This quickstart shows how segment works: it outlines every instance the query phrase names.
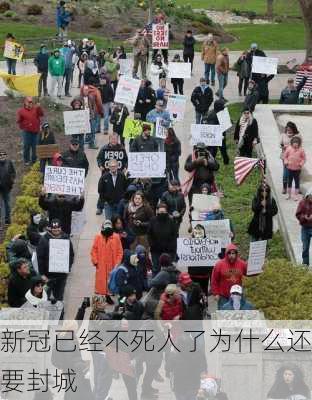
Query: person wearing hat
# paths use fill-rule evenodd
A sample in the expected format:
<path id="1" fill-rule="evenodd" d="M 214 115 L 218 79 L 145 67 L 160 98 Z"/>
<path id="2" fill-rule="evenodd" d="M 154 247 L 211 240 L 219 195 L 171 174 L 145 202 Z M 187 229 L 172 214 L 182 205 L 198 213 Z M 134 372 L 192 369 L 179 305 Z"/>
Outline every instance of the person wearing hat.
<path id="1" fill-rule="evenodd" d="M 120 269 L 116 277 L 116 283 L 119 290 L 119 294 L 121 298 L 126 295 L 126 289 L 128 285 L 134 288 L 136 294 L 136 298 L 140 299 L 142 296 L 144 288 L 144 275 L 143 270 L 139 264 L 139 260 L 137 254 L 130 251 L 129 249 L 124 250 L 122 265 L 125 269 Z"/>
<path id="2" fill-rule="evenodd" d="M 48 65 L 49 55 L 46 44 L 42 44 L 40 47 L 40 50 L 35 57 L 34 62 L 34 63 L 37 68 L 37 72 L 41 74 L 38 84 L 38 95 L 40 98 L 43 91 L 44 96 L 48 96 L 47 80 L 48 78 Z"/>
<path id="3" fill-rule="evenodd" d="M 183 306 L 180 293 L 179 292 L 179 288 L 174 284 L 168 284 L 165 289 L 164 293 L 160 297 L 158 305 L 155 311 L 155 320 L 178 320 L 182 319 L 183 313 Z"/>
<path id="4" fill-rule="evenodd" d="M 230 297 L 229 301 L 222 306 L 221 310 L 254 310 L 254 306 L 244 298 L 243 294 L 243 290 L 242 286 L 238 285 L 233 285 L 230 290 Z"/>
<path id="5" fill-rule="evenodd" d="M 31 280 L 31 285 L 30 289 L 26 292 L 25 297 L 27 301 L 31 306 L 36 307 L 42 303 L 47 302 L 48 300 L 47 292 L 44 288 L 46 282 L 43 280 L 41 276 L 34 276 Z"/>
<path id="6" fill-rule="evenodd" d="M 150 44 L 149 43 L 148 39 L 143 35 L 142 36 L 141 30 L 137 30 L 133 42 L 133 58 L 134 56 L 133 73 L 132 71 L 133 78 L 138 78 L 138 70 L 140 65 L 141 71 L 142 79 L 146 79 L 146 74 L 147 58 Z"/>
<path id="7" fill-rule="evenodd" d="M 4 205 L 4 221 L 7 225 L 11 223 L 11 215 L 10 194 L 12 189 L 16 178 L 16 173 L 14 165 L 12 161 L 8 159 L 6 151 L 0 149 L 0 195 L 2 198 Z"/>
<path id="8" fill-rule="evenodd" d="M 182 223 L 183 217 L 186 211 L 186 205 L 184 195 L 181 193 L 180 184 L 177 180 L 173 180 L 169 182 L 168 191 L 164 192 L 161 198 L 161 202 L 163 202 L 167 206 L 169 214 L 175 223 L 176 224 L 177 234 L 178 236 L 181 223 Z"/>
<path id="9" fill-rule="evenodd" d="M 191 97 L 191 101 L 194 107 L 195 111 L 196 120 L 196 124 L 200 124 L 202 119 L 204 115 L 208 113 L 210 105 L 212 104 L 213 100 L 213 93 L 210 87 L 208 86 L 207 81 L 205 77 L 201 77 L 199 86 L 196 86 L 193 91 Z"/>
<path id="10" fill-rule="evenodd" d="M 135 138 L 132 142 L 130 147 L 130 151 L 133 152 L 157 152 L 158 150 L 158 144 L 156 138 L 154 138 L 151 134 L 151 126 L 148 124 L 143 124 L 142 131 L 143 129 L 142 134 L 136 137 Z"/>
<path id="11" fill-rule="evenodd" d="M 194 48 L 196 41 L 191 30 L 187 30 L 183 41 L 183 61 L 186 62 L 190 62 L 191 64 L 191 74 L 193 71 L 193 64 L 195 51 Z"/>
<path id="12" fill-rule="evenodd" d="M 91 252 L 91 259 L 92 263 L 96 269 L 95 286 L 95 294 L 105 295 L 110 303 L 112 302 L 108 287 L 108 281 L 110 272 L 118 265 L 122 262 L 123 252 L 121 241 L 119 235 L 113 232 L 112 224 L 110 220 L 106 219 L 101 227 L 101 232 L 96 235 L 93 242 Z"/>
<path id="13" fill-rule="evenodd" d="M 203 293 L 199 284 L 194 282 L 191 278 L 190 274 L 187 272 L 181 272 L 178 279 L 178 284 L 180 288 L 184 311 L 183 312 L 183 319 L 188 320 L 203 320 L 203 303 L 204 305 L 203 297 Z"/>
<path id="14" fill-rule="evenodd" d="M 8 284 L 8 303 L 10 307 L 21 307 L 26 301 L 25 295 L 32 286 L 32 277 L 36 276 L 35 272 L 30 270 L 28 263 L 26 259 L 20 258 L 16 263 L 11 273 Z"/>
<path id="15" fill-rule="evenodd" d="M 73 57 L 75 53 L 76 55 L 76 50 L 74 46 L 72 46 L 72 44 L 71 40 L 68 40 L 64 42 L 63 46 L 60 50 L 60 54 L 64 59 L 64 65 L 65 69 L 64 69 L 65 91 L 65 96 L 67 97 L 71 97 L 70 92 L 70 87 L 73 70 Z"/>
<path id="16" fill-rule="evenodd" d="M 23 144 L 23 157 L 25 166 L 30 165 L 30 162 L 35 163 L 37 159 L 36 151 L 36 147 L 38 140 L 38 134 L 40 130 L 41 119 L 44 115 L 44 111 L 39 104 L 35 105 L 32 97 L 27 95 L 24 99 L 23 107 L 18 109 L 17 114 L 17 123 L 22 132 Z"/>
<path id="17" fill-rule="evenodd" d="M 249 109 L 251 112 L 255 112 L 254 111 L 259 99 L 259 93 L 256 82 L 253 80 L 249 80 L 248 84 L 247 93 L 243 104 L 245 109 Z"/>
<path id="18" fill-rule="evenodd" d="M 310 245 L 312 234 L 312 189 L 310 188 L 306 193 L 303 199 L 299 203 L 296 212 L 296 216 L 301 226 L 302 255 L 302 263 L 309 266 L 309 257 Z"/>
<path id="19" fill-rule="evenodd" d="M 217 92 L 216 93 L 217 96 L 225 102 L 227 102 L 227 101 L 224 97 L 223 92 L 228 83 L 229 65 L 229 52 L 227 48 L 222 48 L 221 53 L 217 56 L 216 65 L 216 70 L 219 84 L 219 88 Z"/>
<path id="20" fill-rule="evenodd" d="M 308 78 L 308 76 L 304 76 L 297 86 L 296 84 L 295 86 L 295 82 L 293 78 L 289 78 L 287 82 L 287 86 L 281 92 L 279 103 L 280 104 L 298 104 L 299 100 L 299 96 L 300 92 L 305 85 Z"/>
<path id="21" fill-rule="evenodd" d="M 171 78 L 171 82 L 173 86 L 174 90 L 174 93 L 177 94 L 183 95 L 184 78 Z M 182 62 L 182 61 L 179 54 L 175 54 L 173 59 L 172 62 Z"/>
<path id="22" fill-rule="evenodd" d="M 70 141 L 69 150 L 66 151 L 62 153 L 62 157 L 63 165 L 64 167 L 77 168 L 81 168 L 85 170 L 85 176 L 87 176 L 89 168 L 89 162 L 86 155 L 84 151 L 80 146 L 80 142 L 79 138 L 75 135 L 73 135 Z"/>
<path id="23" fill-rule="evenodd" d="M 21 258 L 27 261 L 30 271 L 34 273 L 34 269 L 32 263 L 32 256 L 29 250 L 27 241 L 24 235 L 19 234 L 14 236 L 12 240 L 7 244 L 6 248 L 7 256 L 7 260 L 9 264 L 10 272 L 14 272 L 17 263 Z"/>
<path id="24" fill-rule="evenodd" d="M 218 49 L 218 45 L 216 41 L 214 39 L 212 34 L 208 34 L 207 39 L 203 44 L 202 49 L 201 58 L 204 63 L 205 69 L 205 78 L 208 85 L 210 84 L 210 79 L 211 81 L 211 86 L 215 86 L 215 68 L 217 57 Z"/>
<path id="25" fill-rule="evenodd" d="M 258 131 L 258 124 L 256 119 L 254 118 L 252 113 L 249 109 L 245 108 L 242 113 L 240 118 L 237 122 L 234 133 L 234 139 L 237 145 L 239 155 L 242 157 L 246 157 L 251 158 L 253 149 L 256 145 L 256 144 L 260 142 Z"/>
<path id="26" fill-rule="evenodd" d="M 50 127 L 48 122 L 44 122 L 41 126 L 41 131 L 38 140 L 38 145 L 47 145 L 56 144 L 54 133 L 50 130 Z M 52 158 L 42 158 L 44 159 L 40 159 L 40 171 L 44 174 L 46 164 L 50 165 L 52 161 Z"/>
<path id="27" fill-rule="evenodd" d="M 156 126 L 157 119 L 160 119 L 162 122 L 162 126 L 166 128 L 169 128 L 171 121 L 170 113 L 166 110 L 166 106 L 163 100 L 157 100 L 155 106 L 155 108 L 148 113 L 146 117 L 146 121 L 153 124 Z M 162 142 L 163 144 L 163 141 L 161 138 Z"/>
<path id="28" fill-rule="evenodd" d="M 51 80 L 50 95 L 53 96 L 55 95 L 55 89 L 57 86 L 57 97 L 61 99 L 62 91 L 63 79 L 65 71 L 65 62 L 64 58 L 61 54 L 59 49 L 55 49 L 53 53 L 49 58 L 48 63 L 48 68 Z"/>
<path id="29" fill-rule="evenodd" d="M 40 239 L 37 249 L 37 256 L 39 272 L 45 282 L 47 281 L 48 290 L 47 288 L 48 298 L 54 297 L 53 298 L 58 301 L 63 301 L 64 293 L 68 274 L 71 270 L 74 259 L 74 253 L 73 246 L 68 234 L 64 233 L 62 229 L 61 221 L 57 219 L 51 219 L 47 232 Z M 65 240 L 69 241 L 69 249 L 68 272 L 58 272 L 50 271 L 50 240 Z"/>

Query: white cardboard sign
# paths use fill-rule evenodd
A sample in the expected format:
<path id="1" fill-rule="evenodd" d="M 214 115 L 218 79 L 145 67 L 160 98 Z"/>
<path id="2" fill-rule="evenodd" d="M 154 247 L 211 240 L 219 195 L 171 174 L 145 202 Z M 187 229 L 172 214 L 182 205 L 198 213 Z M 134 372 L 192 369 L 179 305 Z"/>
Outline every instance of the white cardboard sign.
<path id="1" fill-rule="evenodd" d="M 85 179 L 85 169 L 79 168 L 72 168 L 57 166 L 46 166 L 45 169 L 44 181 L 44 185 L 46 193 L 50 193 L 70 195 L 78 196 L 82 195 L 84 191 Z"/>
<path id="2" fill-rule="evenodd" d="M 263 272 L 263 268 L 265 260 L 266 253 L 267 241 L 265 240 L 263 241 L 258 241 L 250 242 L 249 254 L 248 261 L 247 271 L 247 275 L 251 275 L 258 274 L 262 272 Z"/>
<path id="3" fill-rule="evenodd" d="M 130 107 L 134 107 L 136 102 L 139 90 L 141 84 L 141 80 L 137 79 L 134 79 L 128 76 L 124 75 L 122 75 L 119 80 L 114 100 L 114 102 L 124 104 Z"/>
<path id="4" fill-rule="evenodd" d="M 182 95 L 174 94 L 170 94 L 168 97 L 167 105 L 166 110 L 170 113 L 170 117 L 172 120 L 179 121 L 183 121 L 184 119 L 185 112 L 186 108 L 186 104 L 187 100 L 186 96 Z"/>
<path id="5" fill-rule="evenodd" d="M 278 58 L 262 57 L 257 56 L 253 56 L 252 67 L 252 73 L 256 73 L 270 75 L 276 75 L 277 73 L 278 62 Z"/>
<path id="6" fill-rule="evenodd" d="M 231 234 L 230 223 L 229 219 L 225 219 L 221 220 L 217 220 L 199 221 L 192 221 L 192 228 L 197 227 L 195 226 L 200 225 L 205 231 L 205 236 L 211 239 L 219 239 L 221 242 L 221 246 L 222 248 L 226 248 L 229 243 L 230 245 L 231 241 Z"/>
<path id="7" fill-rule="evenodd" d="M 69 267 L 70 245 L 70 241 L 67 239 L 49 239 L 49 272 L 58 273 L 64 273 L 69 274 Z"/>
<path id="8" fill-rule="evenodd" d="M 89 110 L 77 110 L 75 111 L 64 111 L 63 113 L 64 119 L 65 135 L 69 135 L 86 134 L 91 132 L 90 119 L 90 115 Z"/>
<path id="9" fill-rule="evenodd" d="M 191 79 L 191 63 L 177 62 L 169 62 L 168 69 L 168 77 L 169 79 L 174 78 Z"/>
<path id="10" fill-rule="evenodd" d="M 169 24 L 153 24 L 152 27 L 152 48 L 155 49 L 169 49 Z"/>
<path id="11" fill-rule="evenodd" d="M 128 169 L 131 178 L 154 178 L 165 177 L 166 161 L 166 152 L 130 152 L 128 155 Z"/>
<path id="12" fill-rule="evenodd" d="M 128 58 L 129 59 L 119 59 L 118 62 L 120 66 L 119 73 L 120 75 L 124 75 L 127 76 L 132 77 L 133 64 L 133 60 Z"/>
<path id="13" fill-rule="evenodd" d="M 162 123 L 164 121 L 160 118 L 157 118 L 156 120 L 155 133 L 155 137 L 163 139 L 166 139 L 167 134 L 167 130 L 166 127 L 164 127 Z"/>
<path id="14" fill-rule="evenodd" d="M 217 117 L 219 122 L 221 131 L 222 133 L 231 128 L 232 126 L 232 124 L 228 108 L 223 108 L 225 109 L 217 113 Z"/>
<path id="15" fill-rule="evenodd" d="M 216 239 L 207 238 L 203 239 L 187 238 L 178 238 L 177 243 L 177 253 L 179 258 L 178 265 L 182 267 L 210 266 L 214 266 L 219 259 L 218 255 L 221 251 L 221 242 Z"/>
<path id="16" fill-rule="evenodd" d="M 222 146 L 222 140 L 223 138 L 221 130 L 219 125 L 194 124 L 192 124 L 191 127 L 191 145 L 194 146 L 198 144 L 199 143 L 203 143 L 207 146 Z"/>

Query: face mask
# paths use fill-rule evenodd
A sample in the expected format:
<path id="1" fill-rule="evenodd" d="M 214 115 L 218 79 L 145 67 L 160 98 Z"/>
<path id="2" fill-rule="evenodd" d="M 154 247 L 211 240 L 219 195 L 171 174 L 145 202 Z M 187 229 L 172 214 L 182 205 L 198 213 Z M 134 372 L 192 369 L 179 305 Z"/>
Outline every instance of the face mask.
<path id="1" fill-rule="evenodd" d="M 112 235 L 113 234 L 113 230 L 112 228 L 108 228 L 102 231 L 101 232 L 103 236 L 108 237 Z"/>
<path id="2" fill-rule="evenodd" d="M 38 225 L 41 219 L 41 214 L 37 214 L 33 216 L 33 223 L 37 225 Z"/>
<path id="3" fill-rule="evenodd" d="M 233 294 L 232 293 L 231 298 L 233 302 L 233 306 L 234 310 L 240 310 L 241 296 L 237 294 Z"/>
<path id="4" fill-rule="evenodd" d="M 42 48 L 41 52 L 42 54 L 46 54 L 47 53 L 47 49 L 46 48 Z"/>
<path id="5" fill-rule="evenodd" d="M 202 89 L 204 89 L 208 86 L 206 84 L 202 84 L 200 85 Z"/>
<path id="6" fill-rule="evenodd" d="M 168 218 L 168 214 L 166 213 L 160 213 L 162 214 L 158 214 L 157 218 L 158 216 L 159 220 L 163 221 L 167 219 Z"/>

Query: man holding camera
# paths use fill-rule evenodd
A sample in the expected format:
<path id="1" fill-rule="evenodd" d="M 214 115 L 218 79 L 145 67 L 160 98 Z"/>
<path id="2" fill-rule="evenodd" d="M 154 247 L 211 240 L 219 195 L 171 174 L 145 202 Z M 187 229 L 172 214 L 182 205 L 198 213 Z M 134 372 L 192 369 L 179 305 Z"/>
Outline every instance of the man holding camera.
<path id="1" fill-rule="evenodd" d="M 134 66 L 133 67 L 133 78 L 139 79 L 137 75 L 139 66 L 140 65 L 142 77 L 142 79 L 146 79 L 146 75 L 147 57 L 149 49 L 149 43 L 148 39 L 144 36 L 142 34 L 140 30 L 137 30 L 136 34 L 134 38 L 133 45 Z"/>
<path id="2" fill-rule="evenodd" d="M 190 206 L 192 202 L 193 193 L 197 194 L 201 193 L 201 186 L 206 183 L 211 187 L 211 192 L 215 192 L 215 183 L 214 172 L 218 171 L 219 167 L 218 163 L 211 154 L 208 150 L 204 143 L 198 143 L 194 148 L 193 154 L 189 155 L 185 163 L 185 170 L 190 173 L 189 182 L 190 189 L 188 193 Z"/>

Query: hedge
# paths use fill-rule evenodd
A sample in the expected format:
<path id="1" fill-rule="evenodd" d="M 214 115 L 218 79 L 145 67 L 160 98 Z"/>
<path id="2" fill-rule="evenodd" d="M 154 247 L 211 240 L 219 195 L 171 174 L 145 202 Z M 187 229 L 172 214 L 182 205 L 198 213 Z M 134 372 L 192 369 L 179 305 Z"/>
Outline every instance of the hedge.
<path id="1" fill-rule="evenodd" d="M 0 247 L 0 305 L 6 303 L 7 293 L 7 282 L 10 272 L 9 266 L 6 262 L 6 246 L 16 234 L 25 234 L 27 226 L 30 220 L 30 212 L 35 211 L 42 212 L 38 204 L 38 198 L 42 185 L 42 176 L 39 169 L 39 163 L 35 163 L 32 167 L 30 171 L 23 177 L 21 185 L 21 194 L 16 197 L 15 205 L 13 209 L 11 218 L 12 222 L 6 232 L 4 240 Z"/>

